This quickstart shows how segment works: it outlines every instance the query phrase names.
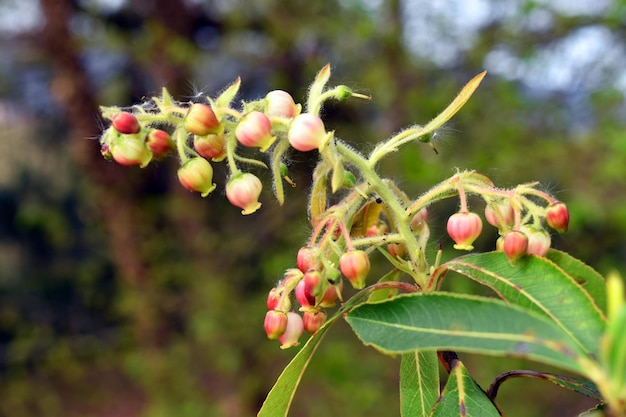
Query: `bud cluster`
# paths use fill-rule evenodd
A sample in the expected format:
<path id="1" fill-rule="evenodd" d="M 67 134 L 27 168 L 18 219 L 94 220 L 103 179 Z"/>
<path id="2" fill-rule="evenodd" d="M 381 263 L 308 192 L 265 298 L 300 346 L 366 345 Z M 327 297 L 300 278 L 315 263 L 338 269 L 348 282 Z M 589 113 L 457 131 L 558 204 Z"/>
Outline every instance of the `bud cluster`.
<path id="1" fill-rule="evenodd" d="M 282 170 L 287 167 L 283 162 L 284 155 L 289 147 L 302 152 L 317 150 L 321 152 L 334 134 L 327 131 L 319 114 L 322 103 L 329 98 L 344 99 L 349 96 L 363 97 L 343 86 L 324 90 L 330 71 L 327 65 L 320 73 L 312 86 L 308 99 L 308 112 L 302 112 L 302 105 L 296 103 L 290 94 L 281 90 L 270 91 L 264 98 L 254 101 L 244 102 L 241 108 L 233 108 L 231 104 L 239 89 L 240 83 L 239 79 L 215 99 L 203 97 L 201 102 L 178 102 L 164 89 L 162 95 L 143 104 L 124 109 L 113 107 L 101 107 L 103 116 L 111 121 L 111 125 L 103 134 L 100 140 L 102 153 L 105 158 L 127 166 L 134 165 L 145 167 L 154 159 L 160 159 L 176 150 L 180 164 L 178 179 L 183 187 L 206 196 L 217 187 L 213 182 L 213 168 L 211 164 L 227 160 L 230 174 L 226 187 L 226 196 L 233 205 L 241 208 L 244 215 L 254 213 L 262 205 L 258 200 L 263 187 L 259 178 L 251 173 L 241 171 L 238 165 L 245 164 L 268 168 L 261 158 L 242 156 L 246 148 L 269 154 L 276 198 L 282 203 L 282 180 L 294 185 Z"/>

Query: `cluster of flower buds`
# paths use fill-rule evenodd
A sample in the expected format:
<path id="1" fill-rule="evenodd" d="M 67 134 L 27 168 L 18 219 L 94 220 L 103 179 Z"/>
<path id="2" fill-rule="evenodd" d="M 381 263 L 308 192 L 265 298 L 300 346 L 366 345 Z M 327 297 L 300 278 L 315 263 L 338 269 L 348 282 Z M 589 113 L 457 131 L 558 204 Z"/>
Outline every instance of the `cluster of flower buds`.
<path id="1" fill-rule="evenodd" d="M 363 97 L 342 86 L 324 90 L 331 69 L 327 65 L 320 72 L 311 87 L 307 103 L 307 111 L 303 113 L 301 105 L 296 103 L 290 94 L 281 90 L 270 91 L 265 97 L 255 101 L 244 102 L 241 109 L 232 108 L 231 104 L 239 89 L 239 79 L 214 100 L 203 96 L 202 102 L 176 102 L 164 88 L 162 96 L 127 109 L 112 107 L 101 107 L 103 116 L 111 121 L 111 125 L 100 138 L 102 153 L 105 158 L 127 166 L 132 165 L 146 166 L 154 159 L 159 159 L 176 150 L 180 163 L 178 178 L 183 187 L 206 196 L 215 189 L 212 162 L 219 162 L 227 159 L 230 172 L 226 187 L 226 196 L 233 205 L 241 208 L 243 214 L 252 214 L 262 205 L 258 200 L 263 187 L 259 178 L 251 173 L 241 171 L 237 164 L 248 164 L 268 168 L 261 158 L 248 158 L 240 154 L 244 148 L 255 148 L 264 153 L 269 153 L 275 193 L 282 204 L 282 180 L 294 185 L 282 170 L 287 166 L 281 161 L 288 147 L 304 152 L 316 150 L 323 151 L 334 133 L 327 132 L 319 113 L 323 101 L 332 98 L 341 100 L 351 96 Z"/>
<path id="2" fill-rule="evenodd" d="M 513 190 L 500 198 L 488 200 L 484 214 L 487 222 L 498 229 L 500 236 L 496 243 L 496 249 L 503 251 L 512 264 L 526 254 L 541 256 L 545 256 L 550 248 L 551 244 L 551 236 L 543 226 L 542 222 L 559 233 L 567 231 L 569 220 L 569 212 L 566 205 L 539 191 L 533 189 L 531 194 L 540 197 L 549 202 L 548 207 L 542 208 L 523 195 L 526 188 Z M 472 250 L 474 241 L 480 236 L 482 229 L 482 220 L 477 214 L 467 211 L 466 206 L 463 201 L 464 193 L 460 193 L 462 210 L 454 214 L 448 219 L 447 228 L 448 233 L 455 243 L 454 248 L 461 250 Z"/>
<path id="3" fill-rule="evenodd" d="M 364 287 L 366 277 L 370 269 L 369 257 L 364 251 L 352 249 L 341 254 L 338 259 L 338 268 L 327 258 L 328 254 L 318 247 L 306 246 L 298 251 L 296 264 L 298 268 L 291 268 L 286 271 L 281 281 L 269 292 L 267 302 L 268 310 L 264 325 L 268 338 L 279 340 L 282 349 L 297 345 L 299 338 L 304 331 L 310 334 L 316 333 L 327 320 L 327 314 L 325 309 L 334 307 L 338 300 L 342 301 L 343 281 L 345 277 L 355 289 L 360 289 Z M 292 304 L 290 298 L 293 293 L 299 306 L 299 311 L 303 316 L 291 311 Z"/>

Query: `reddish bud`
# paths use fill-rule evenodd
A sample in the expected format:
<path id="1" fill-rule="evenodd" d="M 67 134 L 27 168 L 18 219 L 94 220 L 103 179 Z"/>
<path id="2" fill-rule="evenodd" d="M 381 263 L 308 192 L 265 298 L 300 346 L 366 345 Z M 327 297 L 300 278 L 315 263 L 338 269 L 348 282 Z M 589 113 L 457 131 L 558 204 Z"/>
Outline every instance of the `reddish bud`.
<path id="1" fill-rule="evenodd" d="M 303 324 L 304 330 L 311 334 L 312 334 L 319 330 L 326 320 L 328 315 L 322 310 L 317 311 L 308 311 L 304 312 L 303 317 Z"/>
<path id="2" fill-rule="evenodd" d="M 289 93 L 281 90 L 275 90 L 268 93 L 265 98 L 265 112 L 270 117 L 279 117 L 292 118 L 296 116 L 300 110 Z"/>
<path id="3" fill-rule="evenodd" d="M 401 258 L 405 255 L 406 251 L 406 246 L 402 243 L 391 243 L 387 245 L 387 249 L 390 255 L 393 257 L 397 258 Z"/>
<path id="4" fill-rule="evenodd" d="M 514 220 L 514 210 L 510 203 L 508 199 L 506 200 L 501 200 L 488 205 L 485 208 L 485 217 L 488 223 L 495 227 L 499 229 L 503 228 L 505 226 L 509 226 L 513 224 Z"/>
<path id="5" fill-rule="evenodd" d="M 388 232 L 388 228 L 386 224 L 382 222 L 378 222 L 378 223 L 373 224 L 367 229 L 366 234 L 367 237 L 379 236 L 384 234 Z"/>
<path id="6" fill-rule="evenodd" d="M 323 122 L 318 116 L 307 113 L 303 113 L 294 118 L 290 126 L 288 133 L 288 139 L 292 147 L 299 151 L 304 152 L 311 151 L 316 149 L 323 150 L 327 140 L 327 136 Z"/>
<path id="7" fill-rule="evenodd" d="M 237 126 L 235 130 L 235 135 L 238 142 L 247 147 L 259 147 L 261 151 L 265 151 L 272 145 L 276 138 L 272 136 L 271 129 L 271 121 L 264 113 L 257 111 L 253 111 L 242 118 Z"/>
<path id="8" fill-rule="evenodd" d="M 149 133 L 146 138 L 146 143 L 148 147 L 153 154 L 157 158 L 164 156 L 170 152 L 174 149 L 174 144 L 169 134 L 163 130 L 157 129 L 152 129 Z"/>
<path id="9" fill-rule="evenodd" d="M 139 123 L 137 119 L 133 114 L 126 112 L 120 112 L 111 117 L 113 127 L 119 132 L 123 134 L 134 134 L 139 132 L 141 128 Z"/>
<path id="10" fill-rule="evenodd" d="M 546 211 L 546 221 L 549 226 L 560 233 L 564 233 L 568 230 L 569 220 L 569 212 L 567 207 L 564 203 L 560 202 L 555 202 L 548 207 Z"/>
<path id="11" fill-rule="evenodd" d="M 473 248 L 472 244 L 479 236 L 482 230 L 482 222 L 480 218 L 477 214 L 469 212 L 457 212 L 448 218 L 447 227 L 447 231 L 450 236 L 455 242 L 454 248 L 460 250 L 472 250 Z"/>
<path id="12" fill-rule="evenodd" d="M 420 230 L 425 226 L 428 219 L 428 211 L 426 207 L 420 209 L 411 220 L 410 224 L 412 228 L 413 231 L 416 232 Z"/>
<path id="13" fill-rule="evenodd" d="M 299 345 L 298 341 L 303 332 L 304 328 L 303 320 L 301 316 L 294 312 L 287 312 L 287 326 L 284 333 L 277 339 L 281 344 L 281 349 L 288 348 Z"/>
<path id="14" fill-rule="evenodd" d="M 304 283 L 305 293 L 310 294 L 314 297 L 321 295 L 321 291 L 325 290 L 324 285 L 324 280 L 321 273 L 317 270 L 308 270 L 304 275 L 303 281 Z M 315 304 L 315 298 L 314 298 L 312 304 Z"/>
<path id="15" fill-rule="evenodd" d="M 261 203 L 258 201 L 262 188 L 262 184 L 258 177 L 250 173 L 241 173 L 232 177 L 228 182 L 226 189 L 226 194 L 227 198 L 231 204 L 242 209 L 242 214 L 246 215 L 254 213 L 261 207 Z"/>
<path id="16" fill-rule="evenodd" d="M 194 135 L 205 136 L 209 134 L 216 134 L 221 130 L 221 126 L 213 110 L 210 106 L 200 103 L 194 103 L 189 109 L 184 119 L 183 125 L 186 130 Z"/>
<path id="17" fill-rule="evenodd" d="M 268 310 L 276 310 L 280 301 L 283 290 L 282 288 L 272 288 L 269 293 L 267 299 L 267 306 Z"/>
<path id="18" fill-rule="evenodd" d="M 134 137 L 120 137 L 111 144 L 110 151 L 115 161 L 120 164 L 126 166 L 138 165 L 143 168 L 152 160 L 152 154 L 146 145 L 144 140 L 141 140 Z"/>
<path id="19" fill-rule="evenodd" d="M 317 269 L 320 264 L 320 258 L 319 260 L 320 253 L 319 249 L 315 247 L 303 247 L 299 249 L 297 256 L 297 265 L 299 270 L 305 273 L 311 269 Z"/>
<path id="20" fill-rule="evenodd" d="M 315 305 L 315 297 L 311 293 L 307 291 L 304 281 L 300 281 L 297 285 L 295 289 L 295 293 L 296 299 L 301 306 L 306 308 Z"/>
<path id="21" fill-rule="evenodd" d="M 540 256 L 545 256 L 550 248 L 551 244 L 551 239 L 549 234 L 543 229 L 525 225 L 521 227 L 521 231 L 528 237 L 528 242 L 527 253 Z"/>
<path id="22" fill-rule="evenodd" d="M 529 239 L 524 233 L 518 230 L 514 230 L 504 235 L 503 239 L 502 248 L 504 252 L 509 260 L 511 264 L 513 264 L 524 255 L 527 253 L 528 243 Z"/>
<path id="23" fill-rule="evenodd" d="M 362 289 L 365 285 L 365 280 L 370 268 L 370 262 L 367 253 L 361 250 L 353 250 L 343 253 L 339 260 L 339 265 L 341 272 L 351 283 L 355 289 Z"/>
<path id="24" fill-rule="evenodd" d="M 201 193 L 202 197 L 206 197 L 210 192 L 214 190 L 216 186 L 212 183 L 213 171 L 212 166 L 204 158 L 196 157 L 190 159 L 186 162 L 178 170 L 178 178 L 180 183 L 189 190 L 199 192 Z"/>
<path id="25" fill-rule="evenodd" d="M 343 287 L 343 280 L 340 280 L 338 284 L 334 285 L 329 285 L 326 289 L 323 296 L 319 303 L 318 303 L 320 307 L 326 308 L 330 308 L 335 306 L 336 300 L 341 298 L 341 294 Z"/>
<path id="26" fill-rule="evenodd" d="M 194 136 L 194 148 L 199 155 L 205 158 L 214 160 L 214 161 L 218 162 L 224 159 L 226 155 L 224 134 L 222 132 L 218 134 L 211 134 L 204 136 Z"/>
<path id="27" fill-rule="evenodd" d="M 264 324 L 264 328 L 266 332 L 268 338 L 272 340 L 276 340 L 284 334 L 287 328 L 288 322 L 288 318 L 287 313 L 281 311 L 271 310 L 266 313 Z"/>

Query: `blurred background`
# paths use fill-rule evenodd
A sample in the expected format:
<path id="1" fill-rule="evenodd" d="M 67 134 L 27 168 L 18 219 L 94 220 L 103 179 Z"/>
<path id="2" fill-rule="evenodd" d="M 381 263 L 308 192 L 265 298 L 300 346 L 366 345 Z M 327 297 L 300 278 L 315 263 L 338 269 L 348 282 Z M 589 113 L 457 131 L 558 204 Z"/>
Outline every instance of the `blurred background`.
<path id="1" fill-rule="evenodd" d="M 423 145 L 409 145 L 380 166 L 414 197 L 460 169 L 477 169 L 504 187 L 535 180 L 571 207 L 570 231 L 553 237 L 554 246 L 571 252 L 604 274 L 614 268 L 626 273 L 626 2 L 619 0 L 327 0 L 212 0 L 0 0 L 0 415 L 16 417 L 39 416 L 254 416 L 281 370 L 296 353 L 267 340 L 262 326 L 267 292 L 288 268 L 309 232 L 304 205 L 316 154 L 293 154 L 289 172 L 299 187 L 287 190 L 286 203 L 280 208 L 266 188 L 261 211 L 244 217 L 224 199 L 225 169 L 216 167 L 215 181 L 220 189 L 204 199 L 183 189 L 177 182 L 175 157 L 141 169 L 103 161 L 97 139 L 103 127 L 97 105 L 132 105 L 160 92 L 162 86 L 184 101 L 203 94 L 214 96 L 238 76 L 243 77 L 241 99 L 257 99 L 272 89 L 285 89 L 301 102 L 316 72 L 327 62 L 333 65 L 333 82 L 373 96 L 371 103 L 355 100 L 325 106 L 326 123 L 340 137 L 364 151 L 411 123 L 425 123 L 445 107 L 465 82 L 485 68 L 489 74 L 469 104 L 435 136 L 439 156 Z M 399 416 L 397 377 L 399 361 L 361 346 L 342 322 L 329 333 L 305 375 L 291 416 Z M 539 381 L 515 381 L 505 384 L 498 400 L 509 416 L 573 416 L 593 403 Z M 484 389 L 499 372 L 517 368 L 547 369 L 518 359 L 505 361 L 461 355 Z M 446 257 L 456 256 L 443 225 L 458 203 L 452 200 L 431 210 L 432 251 L 442 241 Z M 492 250 L 496 234 L 490 231 L 479 238 L 480 250 Z M 464 279 L 450 284 L 470 291 Z"/>

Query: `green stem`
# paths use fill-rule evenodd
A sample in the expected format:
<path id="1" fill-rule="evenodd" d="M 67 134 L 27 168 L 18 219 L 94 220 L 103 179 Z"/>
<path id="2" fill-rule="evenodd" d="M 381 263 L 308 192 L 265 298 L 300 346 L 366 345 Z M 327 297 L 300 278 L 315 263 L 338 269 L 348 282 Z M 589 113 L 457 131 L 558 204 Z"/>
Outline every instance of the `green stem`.
<path id="1" fill-rule="evenodd" d="M 226 150 L 228 163 L 231 174 L 233 176 L 241 172 L 237 167 L 236 163 L 235 150 L 237 146 L 237 141 L 235 135 L 228 135 L 227 137 Z"/>
<path id="2" fill-rule="evenodd" d="M 396 196 L 379 176 L 370 162 L 339 141 L 337 141 L 336 145 L 339 152 L 345 159 L 349 163 L 353 165 L 358 169 L 374 191 L 381 197 L 389 209 L 393 222 L 396 226 L 398 233 L 402 236 L 413 266 L 418 269 L 422 263 L 418 258 L 418 254 L 420 250 L 418 243 L 415 237 L 412 233 L 406 213 Z M 415 270 L 413 276 L 417 284 L 421 286 L 425 283 L 419 273 L 425 271 Z"/>

